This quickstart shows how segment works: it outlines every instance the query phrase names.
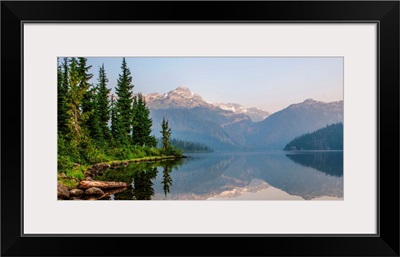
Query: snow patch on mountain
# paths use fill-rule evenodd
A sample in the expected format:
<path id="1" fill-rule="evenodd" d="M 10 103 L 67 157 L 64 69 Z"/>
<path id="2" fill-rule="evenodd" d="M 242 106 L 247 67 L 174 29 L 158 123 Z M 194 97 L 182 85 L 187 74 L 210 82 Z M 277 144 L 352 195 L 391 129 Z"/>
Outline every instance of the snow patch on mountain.
<path id="1" fill-rule="evenodd" d="M 182 86 L 163 94 L 154 93 L 146 95 L 145 98 L 149 108 L 154 109 L 182 108 L 188 108 L 203 107 L 211 109 L 220 109 L 231 112 L 235 114 L 245 114 L 250 117 L 253 122 L 257 122 L 262 120 L 269 116 L 269 113 L 263 110 L 256 108 L 246 108 L 239 104 L 231 103 L 211 103 L 204 100 L 201 96 L 191 92 L 189 88 Z"/>

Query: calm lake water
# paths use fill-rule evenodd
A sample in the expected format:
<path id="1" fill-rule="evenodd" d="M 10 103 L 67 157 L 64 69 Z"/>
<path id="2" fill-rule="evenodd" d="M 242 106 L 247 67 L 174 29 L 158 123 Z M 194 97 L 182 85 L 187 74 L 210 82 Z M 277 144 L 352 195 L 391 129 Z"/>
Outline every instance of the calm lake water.
<path id="1" fill-rule="evenodd" d="M 114 170 L 108 170 L 94 179 L 103 180 L 124 181 L 128 183 L 128 188 L 105 199 L 110 200 L 343 200 L 343 151 L 291 152 L 275 151 L 277 152 L 249 152 L 239 153 L 235 152 L 193 153 L 187 153 L 188 158 L 177 161 L 168 161 L 153 163 L 130 164 L 126 167 Z"/>

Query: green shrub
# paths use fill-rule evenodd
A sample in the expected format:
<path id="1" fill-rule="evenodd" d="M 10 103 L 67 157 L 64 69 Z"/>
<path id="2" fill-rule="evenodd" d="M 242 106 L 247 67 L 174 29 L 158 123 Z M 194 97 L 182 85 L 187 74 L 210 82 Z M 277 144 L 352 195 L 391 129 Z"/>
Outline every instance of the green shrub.
<path id="1" fill-rule="evenodd" d="M 72 169 L 74 162 L 71 158 L 70 156 L 62 155 L 58 155 L 57 166 L 58 166 L 57 169 L 59 173 L 63 172 L 65 173 L 67 169 Z"/>
<path id="2" fill-rule="evenodd" d="M 83 156 L 84 154 L 85 159 L 88 164 L 92 164 L 109 161 L 111 160 L 100 147 L 97 147 L 93 145 L 89 145 L 82 153 Z"/>
<path id="3" fill-rule="evenodd" d="M 81 180 L 85 178 L 84 171 L 83 172 L 84 168 L 85 167 L 80 166 L 76 167 L 72 168 L 74 169 L 70 169 L 66 171 L 66 175 L 67 177 L 71 177 L 75 178 L 79 180 Z"/>

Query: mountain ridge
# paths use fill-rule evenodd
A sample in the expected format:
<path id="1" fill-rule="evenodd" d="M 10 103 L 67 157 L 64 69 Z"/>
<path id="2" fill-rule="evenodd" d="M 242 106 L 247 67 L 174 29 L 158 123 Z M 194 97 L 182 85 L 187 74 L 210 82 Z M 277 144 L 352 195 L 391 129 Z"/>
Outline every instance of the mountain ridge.
<path id="1" fill-rule="evenodd" d="M 248 109 L 238 104 L 232 103 L 225 104 L 221 103 L 214 104 L 207 102 L 199 95 L 192 92 L 186 87 L 179 87 L 166 93 L 155 93 L 144 95 L 153 122 L 153 132 L 157 134 L 160 130 L 160 124 L 164 117 L 168 120 L 174 137 L 182 140 L 195 141 L 203 143 L 217 150 L 224 150 L 242 149 L 246 150 L 257 149 L 281 149 L 294 138 L 303 134 L 314 131 L 327 125 L 338 122 L 343 122 L 343 101 L 325 102 L 317 101 L 310 98 L 298 103 L 294 103 L 283 109 L 270 115 L 263 114 L 267 117 L 255 119 L 248 114 Z"/>
<path id="2" fill-rule="evenodd" d="M 166 93 L 153 93 L 145 95 L 145 99 L 147 104 L 149 108 L 153 109 L 178 108 L 187 108 L 204 107 L 212 109 L 219 108 L 225 111 L 230 111 L 234 113 L 240 114 L 244 114 L 250 117 L 255 122 L 265 119 L 270 113 L 266 111 L 259 108 L 253 107 L 247 108 L 239 104 L 235 103 L 211 103 L 206 101 L 199 95 L 192 92 L 186 87 L 180 86 Z"/>

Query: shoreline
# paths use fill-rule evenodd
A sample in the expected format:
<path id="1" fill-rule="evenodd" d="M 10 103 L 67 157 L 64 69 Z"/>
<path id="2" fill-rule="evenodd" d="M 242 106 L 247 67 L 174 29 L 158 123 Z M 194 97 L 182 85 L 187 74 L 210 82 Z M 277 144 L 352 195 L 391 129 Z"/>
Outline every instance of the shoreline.
<path id="1" fill-rule="evenodd" d="M 83 168 L 82 172 L 85 178 L 80 179 L 73 177 L 68 177 L 63 173 L 57 175 L 58 199 L 61 200 L 79 200 L 81 199 L 76 199 L 75 195 L 78 189 L 79 193 L 80 194 L 76 196 L 81 196 L 85 194 L 87 190 L 83 191 L 79 186 L 82 181 L 98 181 L 93 179 L 96 175 L 105 170 L 112 169 L 116 169 L 121 167 L 125 167 L 133 163 L 153 163 L 159 161 L 176 160 L 186 158 L 188 157 L 183 155 L 181 156 L 154 156 L 144 157 L 126 160 L 116 160 L 94 164 Z M 126 186 L 121 188 L 114 188 L 114 190 L 125 190 Z M 74 168 L 81 167 L 78 163 Z M 95 196 L 89 198 L 95 200 Z M 100 195 L 100 199 L 105 195 Z M 102 192 L 103 194 L 107 194 L 107 192 Z M 71 191 L 74 192 L 71 195 Z M 115 182 L 120 182 L 116 181 L 112 181 Z"/>

